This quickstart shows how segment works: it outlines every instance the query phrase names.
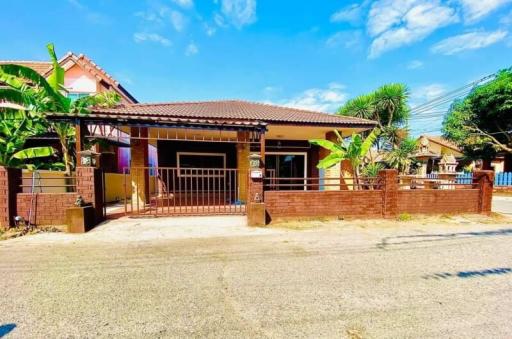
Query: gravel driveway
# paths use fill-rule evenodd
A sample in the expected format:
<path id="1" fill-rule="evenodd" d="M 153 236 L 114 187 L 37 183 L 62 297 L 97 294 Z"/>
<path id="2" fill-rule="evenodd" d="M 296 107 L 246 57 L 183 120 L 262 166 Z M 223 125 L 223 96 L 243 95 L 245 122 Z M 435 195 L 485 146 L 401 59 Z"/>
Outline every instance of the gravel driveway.
<path id="1" fill-rule="evenodd" d="M 472 220 L 452 219 L 442 224 L 419 220 L 404 223 L 336 222 L 310 223 L 308 230 L 273 229 L 229 237 L 216 235 L 205 238 L 145 238 L 141 241 L 100 241 L 90 236 L 76 236 L 71 240 L 55 241 L 60 235 L 40 235 L 0 242 L 0 336 L 6 333 L 6 338 L 53 337 L 260 337 L 440 338 L 508 338 L 512 332 L 512 225 L 507 222 L 487 224 Z"/>

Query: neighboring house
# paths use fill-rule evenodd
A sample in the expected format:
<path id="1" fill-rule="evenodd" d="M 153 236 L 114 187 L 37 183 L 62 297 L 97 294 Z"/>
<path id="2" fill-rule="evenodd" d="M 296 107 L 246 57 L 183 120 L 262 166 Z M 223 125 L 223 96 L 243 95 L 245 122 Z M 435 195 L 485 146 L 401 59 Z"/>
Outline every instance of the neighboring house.
<path id="1" fill-rule="evenodd" d="M 65 71 L 64 86 L 66 90 L 66 95 L 72 99 L 76 99 L 106 91 L 114 91 L 120 95 L 122 104 L 133 104 L 138 102 L 133 95 L 128 92 L 119 82 L 85 55 L 68 52 L 58 61 L 60 65 Z M 96 146 L 96 150 L 102 153 L 101 163 L 103 168 L 108 172 L 122 172 L 123 167 L 129 166 L 130 156 L 129 147 L 129 143 L 120 141 L 115 143 L 102 143 L 102 146 Z M 46 78 L 51 74 L 52 68 L 51 62 L 47 61 L 32 61 L 10 60 L 2 60 L 0 64 L 17 64 L 31 68 Z M 55 139 L 52 144 L 52 138 L 45 138 L 45 142 L 50 143 L 58 149 L 58 143 Z M 32 140 L 31 143 L 37 143 L 41 140 Z M 154 156 L 151 160 L 155 160 Z"/>
<path id="2" fill-rule="evenodd" d="M 464 155 L 458 146 L 452 142 L 440 136 L 426 135 L 421 135 L 418 139 L 418 150 L 414 156 L 417 160 L 421 162 L 421 166 L 418 174 L 422 175 L 426 175 L 439 170 L 439 163 L 444 155 L 453 156 L 459 164 L 458 167 L 459 171 L 463 167 L 464 163 L 462 162 Z"/>

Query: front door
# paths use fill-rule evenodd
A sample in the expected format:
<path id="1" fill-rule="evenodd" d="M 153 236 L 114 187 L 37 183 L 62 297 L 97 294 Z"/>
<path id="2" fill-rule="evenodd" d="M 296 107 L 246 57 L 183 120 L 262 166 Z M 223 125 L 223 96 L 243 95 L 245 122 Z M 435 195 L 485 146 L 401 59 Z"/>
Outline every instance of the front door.
<path id="1" fill-rule="evenodd" d="M 306 176 L 306 153 L 266 153 L 265 160 L 266 175 L 275 179 L 270 181 L 273 185 L 269 189 L 290 190 L 301 190 L 306 189 L 304 185 Z"/>

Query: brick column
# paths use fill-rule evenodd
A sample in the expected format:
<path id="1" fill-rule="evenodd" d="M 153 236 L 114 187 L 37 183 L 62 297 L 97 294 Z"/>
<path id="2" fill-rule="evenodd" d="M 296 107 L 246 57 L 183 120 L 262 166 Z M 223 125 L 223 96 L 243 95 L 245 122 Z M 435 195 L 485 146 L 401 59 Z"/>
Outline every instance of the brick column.
<path id="1" fill-rule="evenodd" d="M 265 166 L 262 160 L 260 163 L 261 168 L 249 168 L 247 175 L 248 185 L 247 209 L 248 223 L 249 226 L 266 226 L 266 213 L 264 201 L 264 182 Z M 260 178 L 252 178 L 251 173 L 253 171 L 258 171 L 260 169 L 264 177 Z"/>
<path id="2" fill-rule="evenodd" d="M 104 205 L 103 178 L 103 173 L 101 169 L 90 167 L 76 167 L 77 187 L 77 195 L 80 195 L 83 199 L 85 203 L 90 203 L 93 205 L 95 212 L 95 216 L 96 224 L 104 220 L 104 216 L 103 209 Z"/>
<path id="3" fill-rule="evenodd" d="M 12 168 L 0 167 L 0 228 L 6 229 L 14 225 L 14 218 L 17 213 L 17 208 L 16 204 L 17 200 L 17 196 L 16 196 L 20 189 L 21 179 L 21 170 Z"/>
<path id="4" fill-rule="evenodd" d="M 249 137 L 247 132 L 238 132 L 237 134 L 239 142 L 236 146 L 237 152 L 237 165 L 238 175 L 239 199 L 243 202 L 247 202 L 248 194 L 248 179 L 247 181 L 249 166 L 249 162 L 250 148 L 248 143 L 240 142 L 241 141 L 248 141 Z"/>
<path id="5" fill-rule="evenodd" d="M 383 218 L 394 218 L 398 216 L 398 171 L 391 169 L 388 169 L 379 171 L 379 182 L 382 186 L 382 191 L 383 197 L 382 206 Z"/>
<path id="6" fill-rule="evenodd" d="M 143 210 L 149 201 L 149 172 L 147 168 L 149 165 L 149 147 L 147 138 L 148 136 L 148 128 L 132 128 L 131 133 L 132 137 L 142 138 L 140 139 L 132 138 L 130 142 L 131 156 L 130 172 L 131 176 L 132 192 L 132 205 L 137 209 Z"/>
<path id="7" fill-rule="evenodd" d="M 491 213 L 492 205 L 492 199 L 494 179 L 494 171 L 490 170 L 478 170 L 473 172 L 473 183 L 476 183 L 480 191 L 479 200 L 479 208 L 478 206 L 479 213 L 486 214 Z"/>

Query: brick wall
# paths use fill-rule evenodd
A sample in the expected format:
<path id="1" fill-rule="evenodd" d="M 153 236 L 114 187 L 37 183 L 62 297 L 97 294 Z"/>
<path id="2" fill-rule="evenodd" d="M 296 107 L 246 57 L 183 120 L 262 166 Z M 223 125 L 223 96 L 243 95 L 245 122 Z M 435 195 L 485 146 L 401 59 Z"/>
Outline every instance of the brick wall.
<path id="1" fill-rule="evenodd" d="M 383 212 L 382 195 L 382 191 L 342 191 L 269 191 L 265 192 L 265 204 L 268 215 L 272 220 L 283 218 L 298 217 L 382 217 Z"/>
<path id="2" fill-rule="evenodd" d="M 449 190 L 427 189 L 420 189 L 418 190 L 402 190 L 398 191 L 398 213 L 423 214 L 456 213 L 479 213 L 479 201 L 480 189 L 463 189 Z"/>
<path id="3" fill-rule="evenodd" d="M 39 226 L 44 225 L 62 225 L 66 223 L 66 208 L 73 207 L 78 193 L 38 193 L 33 195 L 30 193 L 17 193 L 17 215 L 21 216 L 28 221 L 31 207 L 32 205 L 32 215 L 31 222 Z"/>
<path id="4" fill-rule="evenodd" d="M 21 170 L 10 168 L 0 167 L 0 228 L 8 228 L 14 224 L 14 218 L 16 211 L 16 194 L 20 189 L 19 185 L 21 184 Z"/>
<path id="5" fill-rule="evenodd" d="M 399 190 L 396 170 L 384 170 L 379 173 L 379 181 L 381 189 L 354 191 L 350 190 L 328 191 L 265 191 L 264 196 L 265 207 L 268 217 L 272 220 L 283 218 L 314 217 L 337 217 L 396 218 L 400 213 L 423 214 L 464 213 L 481 213 L 488 214 L 491 210 L 493 173 L 489 171 L 478 171 L 474 173 L 474 182 L 477 188 L 468 188 L 459 185 L 457 189 L 427 189 Z"/>

